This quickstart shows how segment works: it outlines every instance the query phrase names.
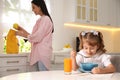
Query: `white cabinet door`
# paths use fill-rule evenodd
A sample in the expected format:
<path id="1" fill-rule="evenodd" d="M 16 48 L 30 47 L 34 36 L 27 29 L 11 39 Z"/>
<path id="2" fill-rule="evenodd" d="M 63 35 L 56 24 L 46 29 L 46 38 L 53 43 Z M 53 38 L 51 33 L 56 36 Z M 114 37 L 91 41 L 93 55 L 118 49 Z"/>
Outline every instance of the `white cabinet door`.
<path id="1" fill-rule="evenodd" d="M 0 58 L 1 63 L 0 61 L 0 67 L 7 66 L 15 66 L 22 65 L 26 65 L 27 61 L 27 57 L 2 57 L 4 58 Z"/>
<path id="2" fill-rule="evenodd" d="M 117 26 L 117 0 L 109 0 L 109 6 L 108 4 L 109 13 L 107 14 L 110 14 L 108 18 L 110 26 Z"/>
<path id="3" fill-rule="evenodd" d="M 6 76 L 7 75 L 19 73 L 26 72 L 26 68 L 28 67 L 24 66 L 18 66 L 20 65 L 17 66 L 5 67 L 0 68 L 1 76 Z"/>
<path id="4" fill-rule="evenodd" d="M 54 56 L 54 63 L 63 63 L 64 59 L 65 58 L 69 58 L 70 56 L 70 51 L 55 51 L 53 52 Z"/>
<path id="5" fill-rule="evenodd" d="M 108 18 L 109 14 L 108 15 L 109 12 L 108 7 L 109 3 L 108 5 L 109 2 L 106 0 L 98 0 L 98 23 L 102 25 L 106 25 L 109 24 Z"/>
<path id="6" fill-rule="evenodd" d="M 116 7 L 117 11 L 117 26 L 120 27 L 120 0 L 116 0 L 117 8 Z"/>
<path id="7" fill-rule="evenodd" d="M 97 8 L 98 0 L 76 0 L 76 21 L 78 22 L 85 23 L 89 23 L 94 24 L 92 23 L 96 24 L 98 19 L 97 17 L 98 17 L 97 13 L 98 14 L 97 10 L 98 12 Z"/>
<path id="8" fill-rule="evenodd" d="M 113 26 L 117 26 L 117 6 L 119 6 L 120 4 L 117 2 L 120 2 L 120 1 L 114 0 L 98 0 L 98 23 L 102 25 L 106 25 L 104 26 L 108 25 Z"/>

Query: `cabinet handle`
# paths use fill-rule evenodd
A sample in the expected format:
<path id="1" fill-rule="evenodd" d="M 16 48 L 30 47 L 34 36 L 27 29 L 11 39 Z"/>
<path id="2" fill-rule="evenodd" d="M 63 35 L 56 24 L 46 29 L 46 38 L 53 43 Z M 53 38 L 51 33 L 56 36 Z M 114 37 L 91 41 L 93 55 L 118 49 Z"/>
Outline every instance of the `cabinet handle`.
<path id="1" fill-rule="evenodd" d="M 7 63 L 19 63 L 19 61 L 7 61 Z"/>
<path id="2" fill-rule="evenodd" d="M 111 26 L 111 24 L 106 24 L 109 26 Z"/>
<path id="3" fill-rule="evenodd" d="M 64 55 L 56 55 L 56 57 L 64 57 Z"/>
<path id="4" fill-rule="evenodd" d="M 19 71 L 19 69 L 7 69 L 8 72 L 13 71 Z"/>
<path id="5" fill-rule="evenodd" d="M 88 20 L 85 22 L 90 23 L 90 21 Z"/>

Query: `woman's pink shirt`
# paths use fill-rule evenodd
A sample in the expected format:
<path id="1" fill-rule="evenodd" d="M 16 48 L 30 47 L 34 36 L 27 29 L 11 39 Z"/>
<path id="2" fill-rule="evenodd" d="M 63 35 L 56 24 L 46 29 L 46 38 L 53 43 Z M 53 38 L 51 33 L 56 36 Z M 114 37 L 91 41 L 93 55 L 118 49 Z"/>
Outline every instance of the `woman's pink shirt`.
<path id="1" fill-rule="evenodd" d="M 33 28 L 32 35 L 31 33 L 28 37 L 28 41 L 30 41 L 32 45 L 31 49 L 30 60 L 30 65 L 32 65 L 36 63 L 38 61 L 42 61 L 43 63 L 47 68 L 48 70 L 50 67 L 51 60 L 52 54 L 52 34 L 53 24 L 48 16 L 41 16 L 41 18 L 39 18 L 36 22 L 35 26 Z"/>

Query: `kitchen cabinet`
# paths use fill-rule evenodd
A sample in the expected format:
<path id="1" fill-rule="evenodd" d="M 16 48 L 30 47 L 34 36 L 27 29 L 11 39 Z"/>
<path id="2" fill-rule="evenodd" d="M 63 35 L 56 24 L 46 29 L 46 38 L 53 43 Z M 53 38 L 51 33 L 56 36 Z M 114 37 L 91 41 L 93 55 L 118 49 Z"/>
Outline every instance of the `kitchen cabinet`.
<path id="1" fill-rule="evenodd" d="M 117 9 L 117 3 L 116 5 L 117 1 L 118 0 L 98 0 L 98 20 L 99 24 L 103 25 L 116 26 L 117 26 L 117 14 L 116 16 L 117 12 L 116 7 Z"/>
<path id="2" fill-rule="evenodd" d="M 95 24 L 102 25 L 107 26 L 105 25 L 110 26 L 119 26 L 120 24 L 120 16 L 119 18 L 120 11 L 119 6 L 120 8 L 120 0 L 76 0 L 76 21 L 82 23 Z"/>
<path id="3" fill-rule="evenodd" d="M 117 11 L 117 24 L 120 28 L 120 0 L 117 0 L 116 4 L 117 8 L 116 7 Z"/>
<path id="4" fill-rule="evenodd" d="M 53 51 L 54 57 L 54 62 L 55 64 L 60 63 L 62 63 L 63 65 L 64 58 L 69 58 L 70 56 L 70 51 L 64 51 L 60 50 L 62 51 Z"/>
<path id="5" fill-rule="evenodd" d="M 98 0 L 76 0 L 76 20 L 77 22 L 88 23 L 92 23 L 96 24 L 98 20 L 98 11 L 97 7 L 98 3 Z"/>
<path id="6" fill-rule="evenodd" d="M 0 54 L 0 77 L 8 75 L 17 73 L 26 72 L 27 70 L 27 63 L 28 59 L 27 61 L 28 57 L 27 59 L 28 55 L 28 54 Z"/>

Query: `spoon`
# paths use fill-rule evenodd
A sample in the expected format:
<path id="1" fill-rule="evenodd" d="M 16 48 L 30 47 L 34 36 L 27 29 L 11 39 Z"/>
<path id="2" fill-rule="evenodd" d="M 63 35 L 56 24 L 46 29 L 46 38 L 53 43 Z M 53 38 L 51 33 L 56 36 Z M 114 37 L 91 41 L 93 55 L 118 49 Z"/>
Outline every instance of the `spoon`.
<path id="1" fill-rule="evenodd" d="M 91 58 L 93 56 L 85 56 L 81 54 L 78 53 L 78 55 L 80 55 L 86 58 Z"/>

